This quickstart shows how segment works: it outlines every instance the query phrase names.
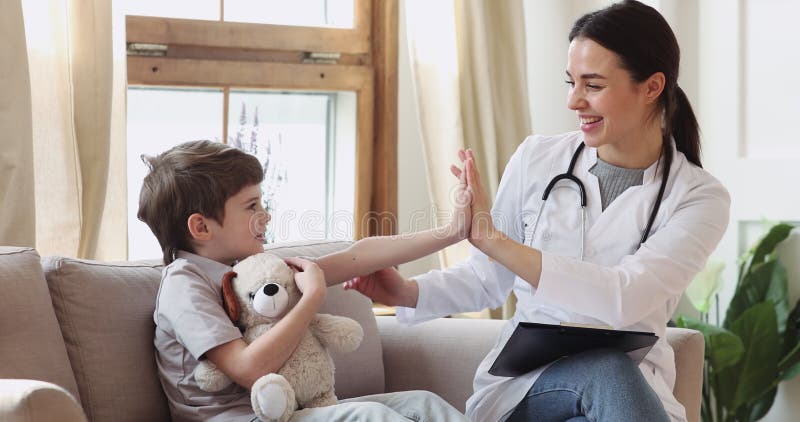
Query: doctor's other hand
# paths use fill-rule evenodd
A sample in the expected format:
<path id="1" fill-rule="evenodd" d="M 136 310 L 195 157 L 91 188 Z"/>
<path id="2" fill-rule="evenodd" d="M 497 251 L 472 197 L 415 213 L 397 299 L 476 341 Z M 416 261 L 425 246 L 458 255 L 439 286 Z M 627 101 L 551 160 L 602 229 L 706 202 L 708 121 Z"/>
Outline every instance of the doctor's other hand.
<path id="1" fill-rule="evenodd" d="M 412 279 L 405 279 L 394 267 L 389 267 L 365 276 L 360 276 L 344 283 L 344 290 L 355 290 L 376 302 L 389 306 L 416 307 L 419 291 L 416 281 Z"/>

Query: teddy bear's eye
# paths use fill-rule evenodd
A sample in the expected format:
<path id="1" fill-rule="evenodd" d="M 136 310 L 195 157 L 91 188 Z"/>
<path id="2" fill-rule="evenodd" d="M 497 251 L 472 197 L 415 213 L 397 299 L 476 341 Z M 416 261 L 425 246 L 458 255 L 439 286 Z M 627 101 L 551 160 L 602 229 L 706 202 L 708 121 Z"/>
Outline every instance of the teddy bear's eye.
<path id="1" fill-rule="evenodd" d="M 251 292 L 248 295 L 250 300 L 252 301 L 254 298 L 255 297 L 255 293 Z"/>

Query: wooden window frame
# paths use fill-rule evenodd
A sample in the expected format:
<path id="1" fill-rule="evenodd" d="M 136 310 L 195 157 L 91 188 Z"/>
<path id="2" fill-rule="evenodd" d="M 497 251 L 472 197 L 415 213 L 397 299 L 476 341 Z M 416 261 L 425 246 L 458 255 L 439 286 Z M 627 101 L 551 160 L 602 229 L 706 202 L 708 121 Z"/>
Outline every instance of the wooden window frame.
<path id="1" fill-rule="evenodd" d="M 357 94 L 357 118 L 354 221 L 354 235 L 356 239 L 371 235 L 397 234 L 397 23 L 398 7 L 397 0 L 355 0 L 354 29 L 303 27 L 136 16 L 126 16 L 126 38 L 129 48 L 127 70 L 128 86 L 184 86 L 221 88 L 226 91 L 241 88 L 338 91 L 351 91 Z M 132 47 L 145 44 L 167 46 L 162 56 L 139 55 Z M 314 53 L 323 53 L 323 57 L 331 57 L 329 53 L 339 53 L 335 63 L 320 63 Z M 223 114 L 227 128 L 227 100 Z"/>

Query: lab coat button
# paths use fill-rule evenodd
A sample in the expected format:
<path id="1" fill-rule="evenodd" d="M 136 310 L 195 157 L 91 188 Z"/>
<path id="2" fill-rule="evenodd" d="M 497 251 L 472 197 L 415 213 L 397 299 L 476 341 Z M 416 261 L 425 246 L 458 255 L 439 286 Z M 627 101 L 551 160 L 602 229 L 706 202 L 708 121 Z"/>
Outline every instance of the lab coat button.
<path id="1" fill-rule="evenodd" d="M 542 236 L 543 241 L 547 241 L 551 240 L 552 236 L 550 231 L 545 231 L 543 234 L 543 238 Z"/>

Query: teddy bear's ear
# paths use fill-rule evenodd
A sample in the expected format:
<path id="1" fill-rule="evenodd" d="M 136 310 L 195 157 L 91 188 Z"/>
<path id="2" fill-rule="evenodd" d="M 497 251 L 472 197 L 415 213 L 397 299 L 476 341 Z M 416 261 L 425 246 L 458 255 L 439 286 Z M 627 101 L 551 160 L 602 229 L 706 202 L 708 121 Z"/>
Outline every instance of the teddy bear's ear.
<path id="1" fill-rule="evenodd" d="M 232 279 L 237 276 L 237 273 L 230 271 L 223 275 L 222 284 L 223 307 L 231 320 L 234 324 L 238 322 L 240 311 L 239 307 L 232 285 Z"/>

